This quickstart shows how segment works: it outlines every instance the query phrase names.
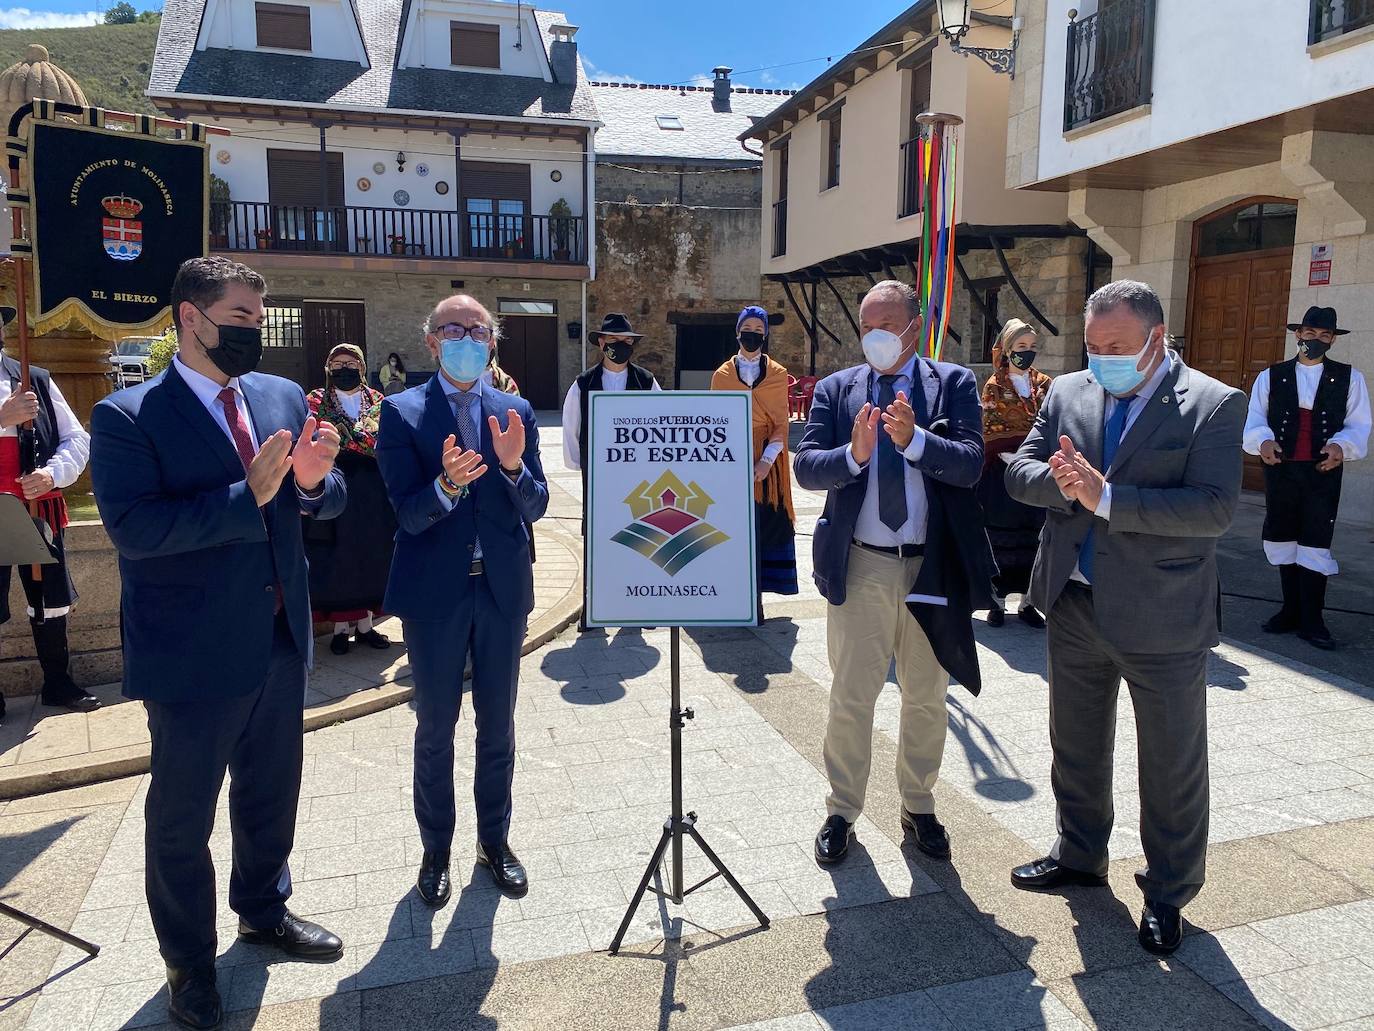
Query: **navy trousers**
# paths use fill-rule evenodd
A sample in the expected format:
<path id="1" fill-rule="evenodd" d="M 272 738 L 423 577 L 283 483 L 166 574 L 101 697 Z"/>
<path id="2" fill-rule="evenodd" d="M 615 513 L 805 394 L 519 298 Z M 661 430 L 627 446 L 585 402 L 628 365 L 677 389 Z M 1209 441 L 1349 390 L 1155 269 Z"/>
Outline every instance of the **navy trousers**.
<path id="1" fill-rule="evenodd" d="M 302 770 L 303 704 L 307 670 L 283 615 L 275 623 L 271 660 L 265 681 L 241 696 L 174 704 L 146 702 L 151 738 L 151 783 L 146 802 L 146 893 L 162 957 L 173 967 L 212 965 L 217 954 L 215 873 L 208 845 L 215 820 L 217 800 L 227 771 L 230 775 L 229 816 L 233 843 L 229 903 L 242 920 L 254 929 L 272 928 L 282 921 L 292 886 L 287 861 L 293 844 Z"/>
<path id="2" fill-rule="evenodd" d="M 476 757 L 474 793 L 479 841 L 493 846 L 505 843 L 510 821 L 515 749 L 514 720 L 520 657 L 527 619 L 512 620 L 501 613 L 492 596 L 485 575 L 473 577 L 472 588 L 448 618 L 436 621 L 404 621 L 404 635 L 415 685 L 414 703 L 417 715 L 414 755 L 414 805 L 423 847 L 428 851 L 450 852 L 456 821 L 454 778 L 454 731 L 460 710 L 465 666 L 470 651 L 473 661 L 472 701 L 476 730 Z"/>

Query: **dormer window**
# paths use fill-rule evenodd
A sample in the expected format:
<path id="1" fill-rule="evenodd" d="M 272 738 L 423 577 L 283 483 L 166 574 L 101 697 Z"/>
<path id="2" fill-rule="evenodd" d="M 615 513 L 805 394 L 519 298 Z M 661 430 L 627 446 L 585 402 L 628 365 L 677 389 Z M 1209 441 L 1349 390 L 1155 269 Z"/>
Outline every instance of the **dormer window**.
<path id="1" fill-rule="evenodd" d="M 672 115 L 658 115 L 656 118 L 657 125 L 662 130 L 684 131 L 684 126 L 680 116 Z"/>
<path id="2" fill-rule="evenodd" d="M 500 30 L 499 25 L 454 21 L 450 23 L 451 45 L 451 63 L 455 66 L 461 66 L 500 69 Z"/>
<path id="3" fill-rule="evenodd" d="M 257 44 L 260 48 L 282 49 L 309 52 L 311 48 L 311 25 L 310 8 L 303 5 L 260 2 L 255 4 Z"/>

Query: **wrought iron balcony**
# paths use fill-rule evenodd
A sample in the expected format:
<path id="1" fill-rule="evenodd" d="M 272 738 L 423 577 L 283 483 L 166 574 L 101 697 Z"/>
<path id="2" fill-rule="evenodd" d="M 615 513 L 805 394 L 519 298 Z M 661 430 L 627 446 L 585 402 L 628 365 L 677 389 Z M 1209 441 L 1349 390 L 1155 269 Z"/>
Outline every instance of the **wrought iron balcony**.
<path id="1" fill-rule="evenodd" d="M 899 217 L 906 217 L 920 212 L 922 208 L 922 200 L 919 184 L 920 180 L 918 158 L 918 140 L 914 138 L 900 144 L 902 173 L 901 200 Z"/>
<path id="2" fill-rule="evenodd" d="M 1374 0 L 1310 0 L 1309 45 L 1335 38 L 1352 31 L 1374 25 Z"/>
<path id="3" fill-rule="evenodd" d="M 288 206 L 248 201 L 233 201 L 226 203 L 212 203 L 210 213 L 210 249 L 230 251 L 295 251 L 334 255 L 440 259 L 498 260 L 558 264 L 582 264 L 587 262 L 586 221 L 584 217 L 460 212 L 453 210 L 343 206 Z"/>
<path id="4" fill-rule="evenodd" d="M 1118 0 L 1097 13 L 1069 23 L 1067 47 L 1064 116 L 1064 131 L 1068 131 L 1150 102 L 1155 14 L 1155 0 Z"/>
<path id="5" fill-rule="evenodd" d="M 772 257 L 778 257 L 786 253 L 787 245 L 787 199 L 783 198 L 773 203 L 773 238 Z"/>

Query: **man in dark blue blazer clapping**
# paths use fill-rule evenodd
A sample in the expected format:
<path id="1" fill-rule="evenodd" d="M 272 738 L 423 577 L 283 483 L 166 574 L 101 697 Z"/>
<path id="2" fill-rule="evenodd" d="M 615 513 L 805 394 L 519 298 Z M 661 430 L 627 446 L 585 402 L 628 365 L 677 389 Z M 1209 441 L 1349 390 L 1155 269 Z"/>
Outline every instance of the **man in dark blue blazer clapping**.
<path id="1" fill-rule="evenodd" d="M 334 427 L 309 419 L 302 389 L 287 380 L 254 372 L 262 353 L 265 282 L 252 268 L 223 258 L 196 258 L 183 263 L 172 286 L 171 303 L 180 349 L 171 366 L 156 378 L 101 400 L 92 414 L 91 475 L 102 519 L 119 555 L 125 696 L 145 702 L 151 736 L 151 781 L 146 804 L 146 889 L 152 922 L 168 969 L 170 1014 L 182 1027 L 217 1028 L 223 1015 L 216 983 L 216 890 L 209 843 L 225 773 L 230 775 L 229 815 L 234 842 L 229 904 L 238 915 L 240 939 L 280 948 L 293 958 L 327 960 L 343 955 L 338 937 L 286 910 L 292 886 L 287 861 L 292 848 L 301 778 L 304 691 L 312 650 L 312 631 L 300 513 L 330 519 L 345 507 L 345 485 L 333 462 L 340 443 Z"/>
<path id="2" fill-rule="evenodd" d="M 530 525 L 544 514 L 549 499 L 533 410 L 526 400 L 496 390 L 482 380 L 500 333 L 487 309 L 472 297 L 458 294 L 440 303 L 425 322 L 425 340 L 441 369 L 429 382 L 383 400 L 376 458 L 400 523 L 384 608 L 402 619 L 415 687 L 414 803 L 424 851 L 416 887 L 425 902 L 439 908 L 451 897 L 450 850 L 455 829 L 454 736 L 467 658 L 473 659 L 472 700 L 476 729 L 474 792 L 477 815 L 477 861 L 489 868 L 500 889 L 518 897 L 528 892 L 526 871 L 507 843 L 515 755 L 514 716 L 521 647 L 534 600 Z"/>

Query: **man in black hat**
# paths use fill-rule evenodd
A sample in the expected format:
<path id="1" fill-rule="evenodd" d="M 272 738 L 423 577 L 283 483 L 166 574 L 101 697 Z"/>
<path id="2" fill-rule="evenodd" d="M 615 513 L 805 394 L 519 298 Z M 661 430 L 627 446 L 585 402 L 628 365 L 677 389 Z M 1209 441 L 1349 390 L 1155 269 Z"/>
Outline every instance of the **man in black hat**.
<path id="1" fill-rule="evenodd" d="M 1262 533 L 1265 557 L 1280 570 L 1283 607 L 1261 626 L 1268 633 L 1292 633 L 1324 651 L 1337 647 L 1322 619 L 1328 577 L 1339 571 L 1330 550 L 1339 499 L 1343 464 L 1365 457 L 1371 424 L 1370 399 L 1363 375 L 1349 365 L 1325 357 L 1335 338 L 1349 332 L 1338 327 L 1335 308 L 1312 306 L 1299 323 L 1286 326 L 1297 335 L 1298 355 L 1260 372 L 1253 386 L 1243 444 L 1248 453 L 1259 455 L 1265 466 L 1266 516 Z"/>
<path id="2" fill-rule="evenodd" d="M 28 565 L 19 568 L 43 682 L 41 703 L 87 713 L 101 706 L 99 700 L 75 684 L 70 671 L 67 617 L 77 598 L 65 561 L 63 529 L 67 522 L 67 510 L 61 490 L 72 485 L 84 469 L 89 456 L 90 438 L 46 370 L 29 366 L 29 390 L 23 391 L 19 362 L 0 351 L 0 492 L 13 495 L 35 507 L 56 561 L 41 567 L 41 579 L 35 580 Z M 0 566 L 0 626 L 8 621 L 11 568 Z M 9 325 L 17 315 L 13 307 L 0 307 L 0 324 Z M 4 699 L 0 695 L 0 720 L 4 715 Z"/>

